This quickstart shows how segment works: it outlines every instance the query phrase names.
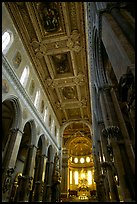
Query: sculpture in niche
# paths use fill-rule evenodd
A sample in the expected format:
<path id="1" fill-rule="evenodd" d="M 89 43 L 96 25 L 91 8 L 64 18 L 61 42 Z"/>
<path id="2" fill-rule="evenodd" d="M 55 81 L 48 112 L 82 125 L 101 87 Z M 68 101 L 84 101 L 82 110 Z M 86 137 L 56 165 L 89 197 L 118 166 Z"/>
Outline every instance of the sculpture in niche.
<path id="1" fill-rule="evenodd" d="M 41 110 L 40 110 L 42 114 L 44 110 L 44 101 L 42 99 L 41 104 Z"/>
<path id="2" fill-rule="evenodd" d="M 6 80 L 4 78 L 2 81 L 2 89 L 3 93 L 8 93 L 9 91 L 9 86 Z"/>
<path id="3" fill-rule="evenodd" d="M 52 56 L 52 59 L 54 63 L 54 65 L 58 74 L 60 74 L 65 73 L 69 71 L 69 64 L 66 52 L 65 54 L 59 54 Z"/>
<path id="4" fill-rule="evenodd" d="M 77 96 L 75 96 L 76 92 L 74 88 L 75 87 L 67 87 L 63 88 L 62 92 L 65 97 L 65 98 L 69 99 L 73 99 Z"/>
<path id="5" fill-rule="evenodd" d="M 35 85 L 34 80 L 31 81 L 30 90 L 30 94 L 33 95 L 35 87 Z"/>
<path id="6" fill-rule="evenodd" d="M 39 7 L 39 11 L 41 12 L 40 14 L 44 27 L 47 32 L 51 32 L 58 31 L 59 27 L 60 27 L 59 22 L 59 15 L 57 6 L 57 2 L 48 2 L 44 3 L 40 3 Z"/>
<path id="7" fill-rule="evenodd" d="M 12 61 L 13 62 L 13 66 L 17 69 L 19 66 L 21 62 L 21 56 L 20 52 L 17 52 L 15 56 Z"/>

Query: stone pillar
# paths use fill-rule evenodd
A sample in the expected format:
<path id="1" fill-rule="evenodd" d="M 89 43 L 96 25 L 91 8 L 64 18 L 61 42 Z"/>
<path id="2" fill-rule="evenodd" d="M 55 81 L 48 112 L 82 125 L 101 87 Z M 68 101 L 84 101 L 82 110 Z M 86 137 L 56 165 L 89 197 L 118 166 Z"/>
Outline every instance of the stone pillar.
<path id="1" fill-rule="evenodd" d="M 135 32 L 133 28 L 132 27 L 129 22 L 127 22 L 125 18 L 122 15 L 120 11 L 120 7 L 119 9 L 118 6 L 115 4 L 111 3 L 108 5 L 109 9 L 109 10 L 113 17 L 116 21 L 122 30 L 124 34 L 125 34 L 127 38 L 134 48 L 135 48 Z"/>
<path id="2" fill-rule="evenodd" d="M 47 166 L 48 169 L 47 174 L 47 180 L 45 184 L 45 185 L 44 189 L 45 188 L 44 192 L 45 191 L 44 195 L 43 202 L 51 202 L 52 190 L 52 185 L 53 177 L 53 173 L 54 163 L 52 161 L 48 161 Z"/>
<path id="3" fill-rule="evenodd" d="M 61 195 L 62 197 L 67 198 L 68 196 L 68 157 L 69 159 L 68 154 L 68 150 L 66 149 L 64 150 L 63 151 L 62 166 L 62 182 L 61 186 L 62 188 L 61 193 L 62 191 Z"/>
<path id="4" fill-rule="evenodd" d="M 20 179 L 18 190 L 18 201 L 22 201 L 27 202 L 29 201 L 29 196 L 31 189 L 32 191 L 32 186 L 34 175 L 35 159 L 36 155 L 37 147 L 33 145 L 30 145 L 28 151 L 27 157 L 24 165 L 23 174 L 19 179 Z"/>
<path id="5" fill-rule="evenodd" d="M 16 161 L 19 148 L 21 140 L 22 134 L 22 132 L 18 129 L 11 129 L 10 131 L 8 147 L 7 147 L 3 160 L 2 169 L 3 167 L 2 182 L 2 193 L 3 193 L 2 197 L 3 197 L 2 199 L 6 201 L 8 198 L 9 200 L 9 192 L 11 188 L 11 181 L 12 175 L 14 171 Z"/>
<path id="6" fill-rule="evenodd" d="M 132 201 L 129 190 L 128 189 L 126 182 L 126 177 L 125 172 L 122 161 L 120 150 L 117 142 L 117 138 L 120 136 L 120 132 L 118 127 L 114 126 L 109 126 L 103 130 L 103 134 L 107 137 L 108 137 L 110 141 L 110 145 L 112 146 L 113 150 L 114 159 L 114 163 L 116 167 L 119 179 L 121 192 L 124 202 Z"/>
<path id="7" fill-rule="evenodd" d="M 44 182 L 46 167 L 46 161 L 47 159 L 45 155 L 40 155 L 39 158 L 39 164 L 41 164 L 37 167 L 36 165 L 36 169 L 35 171 L 37 170 L 36 174 L 37 173 L 34 185 L 34 189 L 33 196 L 34 196 L 33 201 L 35 201 L 42 202 L 44 186 Z"/>
<path id="8" fill-rule="evenodd" d="M 131 198 L 128 187 L 126 184 L 126 178 L 125 171 L 120 151 L 119 146 L 115 137 L 114 137 L 115 135 L 118 136 L 118 140 L 120 140 L 122 139 L 122 135 L 119 128 L 119 125 L 121 121 L 118 120 L 118 116 L 117 116 L 114 104 L 110 91 L 111 87 L 109 86 L 105 87 L 107 88 L 101 90 L 100 95 L 100 101 L 102 112 L 104 122 L 105 126 L 106 129 L 103 132 L 103 134 L 110 134 L 109 141 L 111 141 L 111 145 L 113 150 L 114 160 L 114 164 L 117 170 L 118 175 L 120 183 L 120 187 L 124 202 L 125 201 L 131 201 Z"/>
<path id="9" fill-rule="evenodd" d="M 114 90 L 112 87 L 110 92 L 112 97 L 112 98 L 115 110 L 116 113 L 119 121 L 119 126 L 122 133 L 123 139 L 126 149 L 129 159 L 130 164 L 132 169 L 133 174 L 135 175 L 135 156 L 131 141 L 129 137 L 127 129 L 123 118 L 119 104 Z"/>
<path id="10" fill-rule="evenodd" d="M 115 183 L 114 178 L 113 170 L 112 170 L 110 158 L 108 153 L 107 148 L 108 142 L 107 144 L 107 139 L 102 133 L 101 135 L 101 145 L 104 157 L 105 157 L 105 160 L 103 160 L 102 165 L 102 167 L 105 169 L 103 170 L 107 172 L 106 173 L 108 180 L 110 193 L 111 197 L 111 201 L 119 201 L 119 198 L 117 188 Z"/>

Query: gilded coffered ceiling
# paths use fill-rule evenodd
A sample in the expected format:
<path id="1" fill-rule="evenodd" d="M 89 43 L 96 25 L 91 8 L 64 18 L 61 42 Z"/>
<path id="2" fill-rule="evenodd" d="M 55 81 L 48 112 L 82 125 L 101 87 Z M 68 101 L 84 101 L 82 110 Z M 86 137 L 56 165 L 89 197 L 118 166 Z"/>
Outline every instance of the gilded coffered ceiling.
<path id="1" fill-rule="evenodd" d="M 61 125 L 64 123 L 72 121 L 87 121 L 91 123 L 91 115 L 89 95 L 88 74 L 87 61 L 86 40 L 85 27 L 84 4 L 83 2 L 11 2 L 5 2 L 6 5 L 27 51 L 40 79 L 44 89 L 50 101 L 58 119 Z"/>

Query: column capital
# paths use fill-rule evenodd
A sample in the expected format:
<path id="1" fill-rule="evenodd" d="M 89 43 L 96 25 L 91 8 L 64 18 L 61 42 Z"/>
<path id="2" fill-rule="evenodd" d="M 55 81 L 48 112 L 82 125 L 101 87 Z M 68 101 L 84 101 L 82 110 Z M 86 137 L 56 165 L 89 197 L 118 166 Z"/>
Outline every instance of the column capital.
<path id="1" fill-rule="evenodd" d="M 111 10 L 115 8 L 119 9 L 120 3 L 116 2 L 109 2 L 107 5 L 107 9 L 106 7 L 107 12 L 111 13 Z"/>
<path id="2" fill-rule="evenodd" d="M 10 131 L 10 133 L 14 133 L 14 134 L 18 132 L 20 132 L 22 134 L 25 132 L 21 132 L 23 131 L 18 128 L 11 128 Z"/>
<path id="3" fill-rule="evenodd" d="M 46 154 L 42 154 L 41 157 L 48 159 L 48 156 Z"/>
<path id="4" fill-rule="evenodd" d="M 38 147 L 37 147 L 33 144 L 29 144 L 27 145 L 30 149 L 35 148 L 37 151 Z"/>
<path id="5" fill-rule="evenodd" d="M 106 91 L 112 89 L 110 88 L 114 88 L 114 85 L 106 84 L 105 85 L 98 87 L 98 92 Z"/>
<path id="6" fill-rule="evenodd" d="M 12 174 L 14 173 L 14 168 L 8 168 L 6 172 L 6 177 L 3 184 L 2 188 L 2 192 L 5 193 L 10 189 L 11 183 Z"/>
<path id="7" fill-rule="evenodd" d="M 112 166 L 111 162 L 106 161 L 101 163 L 100 162 L 101 167 L 105 170 L 109 168 L 112 168 Z"/>
<path id="8" fill-rule="evenodd" d="M 113 137 L 111 138 L 118 138 L 119 134 L 120 136 L 120 131 L 118 126 L 109 126 L 105 128 L 102 130 L 102 134 L 106 137 L 109 138 Z"/>

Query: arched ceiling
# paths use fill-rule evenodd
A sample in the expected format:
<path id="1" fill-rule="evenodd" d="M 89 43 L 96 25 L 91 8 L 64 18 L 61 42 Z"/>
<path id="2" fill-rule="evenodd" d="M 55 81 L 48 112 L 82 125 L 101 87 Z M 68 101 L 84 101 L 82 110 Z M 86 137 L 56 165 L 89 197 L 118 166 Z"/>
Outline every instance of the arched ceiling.
<path id="1" fill-rule="evenodd" d="M 65 148 L 67 148 L 69 151 L 69 155 L 73 156 L 77 156 L 88 155 L 92 154 L 92 143 L 91 132 L 88 126 L 85 124 L 81 122 L 82 123 L 76 123 L 75 121 L 75 123 L 68 125 L 65 129 L 63 135 L 62 147 Z"/>
<path id="2" fill-rule="evenodd" d="M 85 120 L 91 123 L 91 116 L 88 77 L 87 55 L 85 27 L 85 21 L 84 2 L 11 2 L 4 2 L 12 18 L 16 28 L 28 53 L 32 63 L 37 73 L 43 87 L 47 95 L 61 126 L 64 123 L 71 121 L 78 121 Z"/>
<path id="3" fill-rule="evenodd" d="M 92 153 L 91 142 L 90 142 L 86 139 L 83 137 L 77 137 L 71 141 L 69 145 L 69 149 L 70 155 L 75 156 L 90 155 Z"/>

